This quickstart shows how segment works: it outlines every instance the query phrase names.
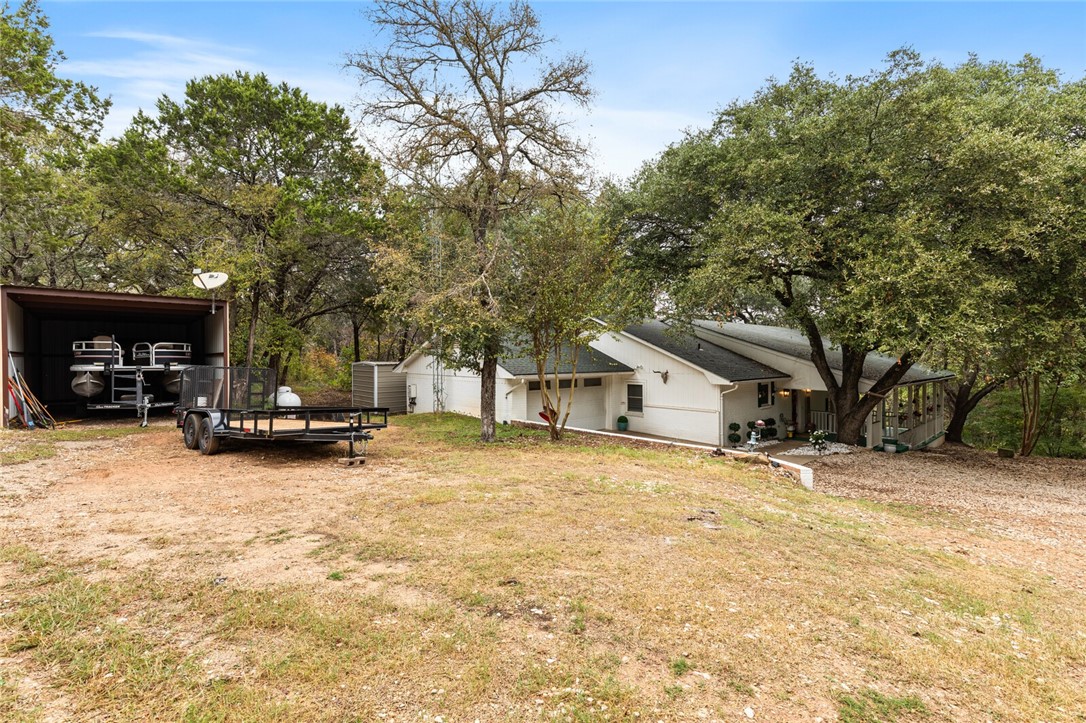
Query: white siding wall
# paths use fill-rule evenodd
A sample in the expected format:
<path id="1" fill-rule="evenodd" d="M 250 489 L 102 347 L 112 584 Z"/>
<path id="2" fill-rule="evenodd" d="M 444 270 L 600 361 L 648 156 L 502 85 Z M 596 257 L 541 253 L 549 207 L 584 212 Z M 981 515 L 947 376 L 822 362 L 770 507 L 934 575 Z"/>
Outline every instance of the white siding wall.
<path id="1" fill-rule="evenodd" d="M 566 426 L 594 430 L 615 428 L 613 422 L 609 424 L 607 416 L 607 394 L 609 383 L 616 380 L 604 378 L 602 386 L 583 388 L 583 379 L 578 378 L 578 384 L 573 397 L 573 406 Z M 543 421 L 539 414 L 542 410 L 540 391 L 527 391 L 525 403 L 519 408 L 524 411 L 523 418 L 532 421 Z M 561 389 L 563 408 L 568 404 L 570 389 Z"/>
<path id="2" fill-rule="evenodd" d="M 466 370 L 453 370 L 445 369 L 444 376 L 445 411 L 461 413 L 472 416 L 480 416 L 481 401 L 480 394 L 480 375 Z M 435 411 L 432 367 L 433 357 L 421 354 L 404 367 L 407 385 L 415 385 L 417 390 L 415 413 L 431 413 Z M 525 407 L 525 392 L 527 385 L 521 385 L 519 379 L 499 378 L 496 382 L 496 414 L 499 422 L 522 418 Z"/>
<path id="3" fill-rule="evenodd" d="M 633 431 L 693 441 L 714 445 L 719 444 L 719 422 L 720 387 L 710 383 L 701 370 L 633 339 L 606 334 L 591 345 L 636 370 L 634 374 L 625 380 L 616 379 L 610 390 L 609 408 L 614 416 L 607 419 L 606 429 L 615 429 L 617 415 L 626 415 L 629 420 L 629 430 Z M 631 383 L 643 384 L 644 410 L 640 415 L 627 412 L 626 386 Z M 660 374 L 653 371 L 668 371 L 668 382 L 664 383 Z"/>
<path id="4" fill-rule="evenodd" d="M 747 382 L 739 384 L 735 391 L 727 393 L 724 397 L 725 439 L 732 431 L 726 428 L 732 423 L 738 423 L 741 428 L 739 432 L 743 444 L 748 440 L 750 431 L 747 426 L 747 422 L 767 419 L 771 417 L 777 420 L 778 438 L 782 439 L 786 437 L 785 425 L 780 420 L 780 413 L 784 413 L 787 420 L 791 412 L 790 401 L 774 394 L 772 407 L 758 408 L 758 382 Z M 788 380 L 778 380 L 777 385 L 779 390 Z"/>

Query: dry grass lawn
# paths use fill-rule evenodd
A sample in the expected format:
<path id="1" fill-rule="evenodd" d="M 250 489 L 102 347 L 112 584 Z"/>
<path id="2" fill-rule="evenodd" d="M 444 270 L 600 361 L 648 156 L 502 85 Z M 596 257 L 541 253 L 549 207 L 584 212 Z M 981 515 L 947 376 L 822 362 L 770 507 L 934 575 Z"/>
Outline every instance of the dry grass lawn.
<path id="1" fill-rule="evenodd" d="M 1081 554 L 1084 527 L 1062 541 L 1012 534 L 1013 521 L 954 507 L 814 494 L 767 470 L 690 452 L 632 449 L 575 439 L 554 447 L 535 431 L 505 429 L 497 445 L 477 444 L 477 420 L 420 415 L 398 419 L 372 443 L 367 466 L 347 469 L 333 463 L 343 450 L 325 446 L 234 446 L 211 458 L 184 449 L 178 431 L 162 423 L 139 435 L 117 432 L 119 425 L 93 426 L 51 441 L 45 432 L 0 432 L 0 720 L 43 720 L 671 721 L 692 720 L 851 721 L 1086 721 L 1086 571 Z"/>

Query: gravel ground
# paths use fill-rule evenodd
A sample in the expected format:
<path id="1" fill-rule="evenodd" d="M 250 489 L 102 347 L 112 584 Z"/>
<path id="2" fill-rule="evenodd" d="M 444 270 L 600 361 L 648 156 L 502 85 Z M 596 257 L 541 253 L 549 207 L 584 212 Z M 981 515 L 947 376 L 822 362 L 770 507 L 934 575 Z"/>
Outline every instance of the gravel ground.
<path id="1" fill-rule="evenodd" d="M 861 451 L 852 454 L 827 456 L 811 462 L 817 491 L 839 496 L 908 504 L 944 510 L 967 528 L 976 527 L 988 532 L 989 546 L 972 551 L 978 555 L 1024 561 L 1078 589 L 1086 590 L 1086 461 L 1044 458 L 999 458 L 995 453 L 949 444 L 936 449 L 897 454 Z M 971 551 L 955 549 L 953 540 L 948 540 L 948 548 L 966 555 Z"/>

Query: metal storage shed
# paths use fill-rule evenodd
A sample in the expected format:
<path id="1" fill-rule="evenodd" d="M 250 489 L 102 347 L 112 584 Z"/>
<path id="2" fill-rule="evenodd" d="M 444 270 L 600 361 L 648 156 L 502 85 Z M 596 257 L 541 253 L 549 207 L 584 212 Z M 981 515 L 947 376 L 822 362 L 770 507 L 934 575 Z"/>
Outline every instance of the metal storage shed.
<path id="1" fill-rule="evenodd" d="M 391 413 L 407 413 L 407 403 L 406 374 L 394 372 L 398 362 L 363 361 L 352 364 L 352 406 L 388 408 Z"/>
<path id="2" fill-rule="evenodd" d="M 3 395 L 0 420 L 6 426 L 15 413 L 7 381 L 11 374 L 10 363 L 14 362 L 37 397 L 52 410 L 74 410 L 80 399 L 71 389 L 73 354 L 73 343 L 103 335 L 112 336 L 125 349 L 139 342 L 178 342 L 191 345 L 191 363 L 225 365 L 229 363 L 229 303 L 206 299 L 85 291 L 35 287 L 0 286 L 0 391 Z"/>

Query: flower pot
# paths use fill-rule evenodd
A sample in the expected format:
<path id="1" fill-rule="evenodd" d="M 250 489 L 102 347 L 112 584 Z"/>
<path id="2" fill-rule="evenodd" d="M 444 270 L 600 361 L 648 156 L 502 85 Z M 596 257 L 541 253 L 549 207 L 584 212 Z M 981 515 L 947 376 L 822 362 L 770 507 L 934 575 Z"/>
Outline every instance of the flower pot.
<path id="1" fill-rule="evenodd" d="M 618 431 L 627 431 L 628 427 L 628 422 L 617 422 L 617 427 Z"/>

